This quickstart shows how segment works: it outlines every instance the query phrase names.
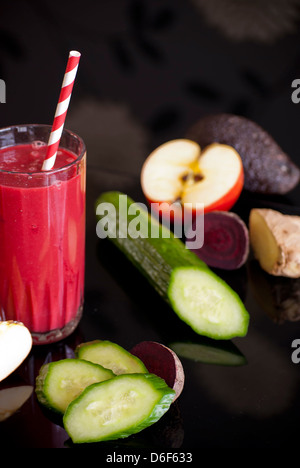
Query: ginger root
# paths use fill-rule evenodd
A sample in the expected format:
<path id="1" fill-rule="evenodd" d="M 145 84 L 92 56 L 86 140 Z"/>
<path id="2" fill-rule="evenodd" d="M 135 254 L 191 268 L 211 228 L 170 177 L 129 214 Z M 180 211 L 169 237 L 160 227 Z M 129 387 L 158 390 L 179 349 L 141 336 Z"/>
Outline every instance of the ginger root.
<path id="1" fill-rule="evenodd" d="M 300 216 L 290 215 L 286 215 L 271 209 L 258 209 L 256 208 L 251 210 L 249 220 L 249 227 L 250 243 L 255 257 L 258 261 L 262 269 L 268 273 L 275 276 L 282 276 L 294 278 L 300 277 Z"/>

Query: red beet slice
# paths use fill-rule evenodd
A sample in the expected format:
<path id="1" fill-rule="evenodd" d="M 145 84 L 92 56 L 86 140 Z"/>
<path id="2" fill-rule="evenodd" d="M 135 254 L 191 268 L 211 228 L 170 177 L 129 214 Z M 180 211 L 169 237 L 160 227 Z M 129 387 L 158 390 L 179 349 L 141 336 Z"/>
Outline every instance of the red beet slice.
<path id="1" fill-rule="evenodd" d="M 145 365 L 148 371 L 164 379 L 168 386 L 174 389 L 175 393 L 175 397 L 174 402 L 179 396 L 183 389 L 185 377 L 182 364 L 176 353 L 167 347 L 157 342 L 151 341 L 143 341 L 132 348 L 130 352 L 141 360 Z"/>
<path id="2" fill-rule="evenodd" d="M 249 253 L 249 234 L 247 226 L 239 216 L 233 212 L 217 211 L 213 211 L 204 215 L 204 242 L 202 247 L 197 249 L 190 249 L 203 261 L 209 266 L 226 270 L 234 270 L 240 268 L 247 260 Z M 193 234 L 190 230 L 185 237 L 192 240 Z"/>

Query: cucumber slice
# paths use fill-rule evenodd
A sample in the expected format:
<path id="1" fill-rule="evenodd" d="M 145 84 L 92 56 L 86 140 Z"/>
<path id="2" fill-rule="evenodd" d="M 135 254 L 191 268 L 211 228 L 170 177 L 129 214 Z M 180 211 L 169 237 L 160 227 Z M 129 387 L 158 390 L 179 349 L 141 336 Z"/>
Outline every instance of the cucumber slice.
<path id="1" fill-rule="evenodd" d="M 230 347 L 218 346 L 202 343 L 180 342 L 175 342 L 170 344 L 170 348 L 180 357 L 207 364 L 212 364 L 226 366 L 241 366 L 247 364 L 247 361 L 244 355 L 233 345 Z"/>
<path id="2" fill-rule="evenodd" d="M 107 340 L 94 340 L 94 341 L 83 343 L 77 346 L 75 350 L 75 355 L 79 358 L 99 364 L 106 368 L 111 369 L 115 375 L 133 373 L 146 373 L 148 372 L 142 361 L 119 345 Z"/>
<path id="3" fill-rule="evenodd" d="M 188 266 L 175 268 L 171 273 L 168 294 L 172 307 L 179 317 L 187 323 L 199 334 L 217 339 L 230 339 L 234 337 L 239 333 L 243 334 L 247 328 L 247 318 L 245 314 L 241 313 L 241 306 L 235 295 L 228 292 L 228 286 L 220 279 L 215 276 L 210 275 L 205 271 L 195 267 Z"/>
<path id="4" fill-rule="evenodd" d="M 58 413 L 63 414 L 70 402 L 74 399 L 89 385 L 109 379 L 114 378 L 114 372 L 101 366 L 84 360 L 76 359 L 64 359 L 58 361 L 49 363 L 42 366 L 36 380 L 36 385 L 35 389 L 38 401 L 44 406 Z"/>
<path id="5" fill-rule="evenodd" d="M 197 333 L 215 339 L 229 339 L 247 334 L 249 321 L 249 315 L 242 301 L 236 292 L 223 280 L 208 267 L 197 255 L 186 248 L 184 243 L 168 229 L 162 225 L 141 206 L 137 204 L 129 197 L 119 192 L 107 192 L 98 197 L 96 210 L 100 225 L 107 227 L 106 235 L 127 257 L 147 279 L 164 300 L 168 303 L 178 316 Z M 131 235 L 131 223 L 136 221 L 137 216 L 141 236 Z M 102 214 L 103 210 L 97 208 L 103 203 L 105 207 L 112 206 L 114 210 L 107 210 L 106 215 Z"/>
<path id="6" fill-rule="evenodd" d="M 152 374 L 123 374 L 105 382 L 94 384 L 86 388 L 68 407 L 63 418 L 63 422 L 65 429 L 74 443 L 85 443 L 124 438 L 140 431 L 158 421 L 169 408 L 174 398 L 175 392 L 167 386 L 164 380 Z"/>

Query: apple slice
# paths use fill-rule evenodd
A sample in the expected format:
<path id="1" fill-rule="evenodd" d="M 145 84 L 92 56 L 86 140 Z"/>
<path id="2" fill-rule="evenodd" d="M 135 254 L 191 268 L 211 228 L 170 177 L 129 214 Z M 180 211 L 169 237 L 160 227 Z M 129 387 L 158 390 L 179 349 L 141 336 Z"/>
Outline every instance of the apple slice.
<path id="1" fill-rule="evenodd" d="M 241 158 L 237 151 L 229 145 L 214 143 L 208 146 L 201 153 L 201 148 L 196 142 L 186 139 L 177 139 L 164 143 L 153 151 L 147 158 L 142 168 L 141 175 L 141 185 L 144 195 L 150 204 L 155 203 L 158 210 L 166 210 L 168 205 L 173 205 L 175 216 L 180 212 L 176 210 L 176 205 L 181 204 L 180 210 L 182 214 L 182 207 L 187 203 L 186 208 L 190 207 L 193 213 L 197 213 L 197 203 L 202 204 L 205 213 L 216 210 L 227 211 L 234 205 L 241 193 L 244 181 L 244 172 Z"/>
<path id="2" fill-rule="evenodd" d="M 32 347 L 32 338 L 29 331 L 21 322 L 7 321 L 0 321 L 0 356 L 6 356 L 0 360 L 0 382 L 4 379 L 20 366 L 29 353 Z"/>
<path id="3" fill-rule="evenodd" d="M 23 404 L 28 400 L 31 395 L 33 391 L 33 387 L 29 385 L 23 385 L 19 386 L 7 388 L 0 390 L 0 422 L 1 422 L 7 419 L 13 414 L 20 409 Z"/>

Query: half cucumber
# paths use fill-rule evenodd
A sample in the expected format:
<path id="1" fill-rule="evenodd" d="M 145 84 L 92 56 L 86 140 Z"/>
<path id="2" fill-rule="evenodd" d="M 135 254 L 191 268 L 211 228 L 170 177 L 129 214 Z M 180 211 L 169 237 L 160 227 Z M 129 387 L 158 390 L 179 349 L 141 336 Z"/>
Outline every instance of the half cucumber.
<path id="1" fill-rule="evenodd" d="M 216 339 L 229 339 L 247 334 L 249 321 L 249 315 L 242 301 L 236 292 L 223 280 L 219 277 L 195 254 L 188 249 L 183 242 L 166 227 L 159 223 L 157 219 L 150 215 L 144 207 L 136 203 L 128 196 L 119 192 L 105 192 L 98 198 L 96 211 L 98 220 L 97 231 L 100 237 L 108 237 L 127 257 L 147 279 L 154 288 L 171 307 L 181 320 L 190 326 L 196 333 Z"/>
<path id="2" fill-rule="evenodd" d="M 106 368 L 111 369 L 114 373 L 116 375 L 128 373 L 144 373 L 148 372 L 142 361 L 119 345 L 107 340 L 94 340 L 94 341 L 83 343 L 77 346 L 75 350 L 75 356 L 81 359 L 93 362 L 94 363 L 99 364 Z"/>
<path id="3" fill-rule="evenodd" d="M 152 374 L 122 374 L 104 382 L 94 384 L 88 387 L 74 400 L 70 403 L 63 417 L 64 426 L 71 439 L 75 443 L 85 443 L 124 438 L 132 434 L 139 432 L 159 420 L 169 408 L 174 398 L 175 392 L 167 386 L 164 380 Z"/>
<path id="4" fill-rule="evenodd" d="M 58 361 L 49 363 L 42 366 L 36 380 L 36 387 L 35 389 L 38 401 L 44 406 L 58 413 L 63 414 L 70 402 L 74 399 L 89 385 L 109 379 L 115 376 L 112 371 L 101 366 L 84 360 L 76 359 L 64 359 Z"/>

